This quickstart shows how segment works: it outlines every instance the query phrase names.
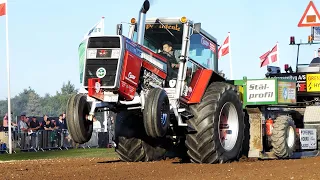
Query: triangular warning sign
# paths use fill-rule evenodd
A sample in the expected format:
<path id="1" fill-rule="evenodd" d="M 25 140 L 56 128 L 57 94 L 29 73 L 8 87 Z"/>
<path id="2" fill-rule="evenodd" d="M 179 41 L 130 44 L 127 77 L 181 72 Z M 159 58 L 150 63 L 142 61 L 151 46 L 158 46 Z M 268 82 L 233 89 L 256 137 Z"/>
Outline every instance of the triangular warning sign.
<path id="1" fill-rule="evenodd" d="M 310 1 L 304 13 L 299 22 L 298 27 L 311 27 L 320 26 L 320 15 L 315 6 L 313 2 L 314 1 Z"/>

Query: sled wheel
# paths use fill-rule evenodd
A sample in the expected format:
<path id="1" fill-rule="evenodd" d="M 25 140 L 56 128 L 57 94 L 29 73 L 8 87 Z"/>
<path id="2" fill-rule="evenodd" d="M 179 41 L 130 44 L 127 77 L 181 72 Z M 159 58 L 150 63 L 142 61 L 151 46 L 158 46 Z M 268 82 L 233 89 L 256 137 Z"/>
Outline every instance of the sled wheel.
<path id="1" fill-rule="evenodd" d="M 89 103 L 88 103 L 86 99 L 86 95 L 80 94 L 75 94 L 77 95 L 72 95 L 67 104 L 66 121 L 67 119 L 68 130 L 74 142 L 81 144 L 85 143 L 89 141 L 91 137 L 93 129 L 93 122 L 88 120 L 87 120 L 86 116 L 89 114 L 91 107 Z"/>
<path id="2" fill-rule="evenodd" d="M 194 117 L 186 122 L 197 131 L 195 134 L 186 134 L 186 145 L 188 149 L 188 154 L 192 161 L 198 163 L 222 163 L 239 159 L 240 153 L 242 149 L 242 145 L 244 138 L 244 116 L 241 103 L 237 94 L 235 86 L 222 82 L 214 82 L 208 86 L 205 93 L 202 98 L 202 101 L 198 104 L 190 106 L 190 109 L 194 116 Z"/>
<path id="3" fill-rule="evenodd" d="M 286 158 L 290 157 L 293 153 L 295 149 L 296 143 L 296 129 L 294 123 L 294 122 L 291 117 L 283 115 L 276 118 L 274 123 L 273 126 L 271 138 L 272 152 L 279 158 Z"/>

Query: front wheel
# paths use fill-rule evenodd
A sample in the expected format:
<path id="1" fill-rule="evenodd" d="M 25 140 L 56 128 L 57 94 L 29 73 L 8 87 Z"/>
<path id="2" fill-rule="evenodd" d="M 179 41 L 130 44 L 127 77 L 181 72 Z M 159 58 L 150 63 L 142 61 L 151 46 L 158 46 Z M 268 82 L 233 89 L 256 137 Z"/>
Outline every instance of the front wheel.
<path id="1" fill-rule="evenodd" d="M 74 142 L 81 144 L 85 143 L 89 141 L 91 137 L 93 129 L 93 125 L 92 121 L 87 120 L 86 116 L 89 114 L 91 107 L 89 103 L 88 103 L 86 99 L 86 95 L 81 94 L 77 94 L 71 96 L 67 104 L 66 119 L 68 127 L 68 130 Z"/>
<path id="2" fill-rule="evenodd" d="M 195 134 L 186 134 L 186 145 L 188 149 L 188 154 L 192 161 L 198 163 L 222 163 L 239 159 L 240 153 L 242 149 L 242 145 L 244 138 L 244 119 L 242 105 L 237 94 L 235 86 L 221 82 L 214 82 L 208 86 L 207 90 L 203 96 L 202 100 L 199 104 L 190 106 L 190 109 L 194 116 L 194 117 L 186 122 L 197 131 Z"/>
<path id="3" fill-rule="evenodd" d="M 165 90 L 158 88 L 154 88 L 150 90 L 146 100 L 145 107 L 144 111 L 143 112 L 144 125 L 145 129 L 147 135 L 153 137 L 153 138 L 164 137 L 166 134 L 170 124 L 169 119 L 170 121 L 170 106 L 169 99 L 165 91 Z"/>

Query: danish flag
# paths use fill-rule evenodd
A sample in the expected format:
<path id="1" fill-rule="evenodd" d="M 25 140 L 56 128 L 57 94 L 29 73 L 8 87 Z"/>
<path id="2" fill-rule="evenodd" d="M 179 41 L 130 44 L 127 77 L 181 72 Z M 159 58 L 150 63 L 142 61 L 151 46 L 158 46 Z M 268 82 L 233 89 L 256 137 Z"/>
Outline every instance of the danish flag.
<path id="1" fill-rule="evenodd" d="M 0 16 L 2 16 L 6 15 L 6 8 L 7 0 L 0 0 Z"/>
<path id="2" fill-rule="evenodd" d="M 260 67 L 262 67 L 268 65 L 277 61 L 278 59 L 278 43 L 269 51 L 268 51 L 261 56 L 260 57 Z"/>
<path id="3" fill-rule="evenodd" d="M 229 52 L 229 35 L 228 35 L 223 44 L 223 45 L 219 47 L 218 52 L 218 59 L 220 59 L 220 57 L 227 55 Z"/>

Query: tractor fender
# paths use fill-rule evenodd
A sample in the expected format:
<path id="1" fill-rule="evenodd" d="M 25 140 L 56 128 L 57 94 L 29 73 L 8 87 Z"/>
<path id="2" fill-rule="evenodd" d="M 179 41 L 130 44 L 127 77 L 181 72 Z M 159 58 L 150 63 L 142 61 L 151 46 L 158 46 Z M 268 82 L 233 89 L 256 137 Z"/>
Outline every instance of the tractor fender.
<path id="1" fill-rule="evenodd" d="M 185 103 L 190 104 L 195 104 L 200 103 L 203 96 L 206 91 L 207 88 L 211 83 L 216 82 L 226 82 L 226 79 L 220 75 L 216 72 L 210 69 L 198 69 L 193 75 L 191 81 L 188 86 L 188 91 L 187 93 L 182 99 Z"/>

